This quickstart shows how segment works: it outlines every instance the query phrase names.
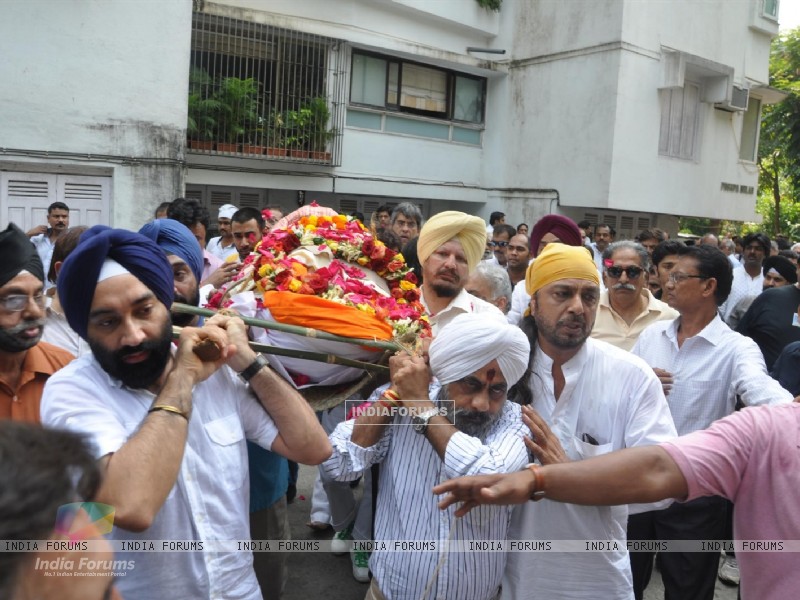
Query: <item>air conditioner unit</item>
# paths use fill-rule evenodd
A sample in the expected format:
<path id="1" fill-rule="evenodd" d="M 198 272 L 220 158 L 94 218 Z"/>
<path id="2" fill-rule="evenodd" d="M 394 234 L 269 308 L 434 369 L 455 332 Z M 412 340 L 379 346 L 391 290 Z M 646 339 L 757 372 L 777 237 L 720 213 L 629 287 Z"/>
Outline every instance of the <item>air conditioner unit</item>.
<path id="1" fill-rule="evenodd" d="M 731 112 L 746 111 L 748 107 L 749 95 L 749 88 L 733 85 L 730 100 L 726 100 L 725 102 L 715 104 L 715 108 L 726 111 Z"/>

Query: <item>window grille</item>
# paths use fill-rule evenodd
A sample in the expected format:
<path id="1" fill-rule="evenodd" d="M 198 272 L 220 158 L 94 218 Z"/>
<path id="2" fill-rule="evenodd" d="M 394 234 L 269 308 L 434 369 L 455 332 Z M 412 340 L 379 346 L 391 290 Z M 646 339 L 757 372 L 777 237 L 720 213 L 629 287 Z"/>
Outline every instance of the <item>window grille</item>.
<path id="1" fill-rule="evenodd" d="M 246 21 L 196 12 L 193 16 L 187 133 L 190 152 L 220 153 L 281 160 L 340 164 L 341 136 L 344 119 L 345 80 L 343 44 L 338 40 Z"/>

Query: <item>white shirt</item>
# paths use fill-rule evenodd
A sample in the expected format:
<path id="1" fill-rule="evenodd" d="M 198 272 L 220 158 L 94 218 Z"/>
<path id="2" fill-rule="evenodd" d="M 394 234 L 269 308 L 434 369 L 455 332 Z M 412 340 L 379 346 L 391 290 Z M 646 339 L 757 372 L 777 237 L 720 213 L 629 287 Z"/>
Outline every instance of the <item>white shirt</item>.
<path id="1" fill-rule="evenodd" d="M 222 261 L 226 261 L 227 257 L 236 254 L 238 259 L 238 252 L 236 247 L 232 240 L 231 245 L 224 247 L 221 244 L 221 236 L 211 238 L 207 244 L 206 251 L 214 255 Z"/>
<path id="2" fill-rule="evenodd" d="M 705 428 L 715 421 L 733 413 L 737 394 L 746 405 L 780 404 L 793 401 L 792 395 L 767 374 L 763 355 L 753 340 L 733 331 L 717 316 L 698 334 L 686 340 L 678 348 L 677 335 L 680 318 L 670 321 L 663 321 L 652 324 L 641 333 L 632 353 L 644 359 L 650 367 L 663 369 L 673 374 L 674 382 L 667 399 L 679 436 Z"/>
<path id="3" fill-rule="evenodd" d="M 553 360 L 536 347 L 531 383 L 534 401 L 532 405 L 553 430 L 570 459 L 578 460 L 630 447 L 655 444 L 674 438 L 676 433 L 660 383 L 649 366 L 629 353 L 604 342 L 589 338 L 575 356 L 561 367 L 566 384 L 557 402 L 554 396 Z M 509 529 L 509 539 L 532 540 L 616 540 L 622 549 L 613 552 L 559 553 L 510 553 L 503 581 L 503 599 L 541 598 L 571 600 L 633 600 L 632 583 L 628 554 L 625 549 L 628 506 L 582 506 L 544 500 L 516 506 Z M 631 513 L 655 508 L 651 504 L 631 506 Z M 589 444 L 584 436 L 591 436 L 598 444 Z"/>
<path id="4" fill-rule="evenodd" d="M 184 455 L 177 480 L 151 527 L 141 534 L 115 528 L 108 537 L 114 540 L 249 540 L 249 485 L 246 437 L 269 450 L 278 433 L 276 426 L 246 385 L 225 366 L 194 388 L 192 413 Z M 148 391 L 130 389 L 108 375 L 90 354 L 72 362 L 49 379 L 43 393 L 41 411 L 43 424 L 83 433 L 93 442 L 97 459 L 120 449 L 136 431 L 145 418 L 155 396 Z M 135 560 L 135 573 L 118 579 L 116 584 L 125 600 L 163 598 L 172 600 L 225 599 L 261 600 L 262 596 L 253 570 L 251 553 L 178 552 L 170 554 L 116 552 L 115 560 Z"/>
<path id="5" fill-rule="evenodd" d="M 526 291 L 526 283 L 524 279 L 515 284 L 512 292 L 511 307 L 506 316 L 508 323 L 514 325 L 518 325 L 530 303 L 530 296 Z"/>
<path id="6" fill-rule="evenodd" d="M 35 247 L 42 263 L 44 271 L 45 285 L 45 291 L 55 286 L 47 279 L 50 264 L 54 248 L 55 242 L 50 240 L 50 229 L 46 233 L 37 235 L 30 238 L 31 242 Z"/>
<path id="7" fill-rule="evenodd" d="M 82 339 L 69 325 L 64 315 L 55 311 L 52 307 L 48 306 L 46 310 L 46 320 L 41 340 L 68 351 L 73 354 L 76 358 L 92 352 L 87 342 Z"/>
<path id="8" fill-rule="evenodd" d="M 463 313 L 482 313 L 487 312 L 494 313 L 501 317 L 505 317 L 501 310 L 494 305 L 472 295 L 462 288 L 458 295 L 454 297 L 448 305 L 436 314 L 432 314 L 425 300 L 425 289 L 423 284 L 421 298 L 421 302 L 429 314 L 429 318 L 433 336 L 435 337 L 439 330 L 445 326 L 457 316 Z"/>
<path id="9" fill-rule="evenodd" d="M 744 268 L 733 269 L 733 279 L 731 291 L 726 301 L 721 305 L 720 310 L 723 319 L 726 323 L 733 310 L 740 300 L 746 297 L 759 295 L 763 290 L 763 283 L 764 279 L 763 270 L 759 270 L 757 277 L 752 278 Z"/>
<path id="10" fill-rule="evenodd" d="M 522 438 L 528 431 L 522 422 L 520 406 L 507 400 L 500 416 L 483 441 L 457 431 L 448 442 L 444 462 L 426 438 L 412 429 L 409 417 L 397 417 L 374 446 L 363 448 L 351 442 L 354 420 L 340 423 L 330 437 L 334 454 L 321 466 L 327 478 L 342 481 L 354 480 L 373 464 L 381 463 L 378 503 L 375 526 L 375 540 L 436 540 L 440 548 L 449 540 L 505 540 L 512 506 L 481 506 L 461 518 L 454 518 L 455 505 L 442 512 L 437 506 L 439 498 L 430 491 L 439 483 L 459 476 L 511 472 L 521 469 L 529 460 Z M 490 600 L 497 594 L 506 558 L 503 552 L 427 552 L 403 553 L 375 551 L 371 555 L 370 566 L 381 591 L 388 600 L 420 600 L 443 554 L 445 558 L 428 598 L 451 599 Z"/>

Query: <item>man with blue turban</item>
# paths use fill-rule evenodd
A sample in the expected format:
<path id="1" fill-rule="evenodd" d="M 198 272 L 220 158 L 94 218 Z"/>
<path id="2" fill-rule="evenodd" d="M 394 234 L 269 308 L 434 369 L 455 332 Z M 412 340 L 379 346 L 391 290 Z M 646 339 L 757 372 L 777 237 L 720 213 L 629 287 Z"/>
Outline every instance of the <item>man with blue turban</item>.
<path id="1" fill-rule="evenodd" d="M 204 267 L 203 255 L 192 232 L 180 222 L 167 218 L 155 220 L 146 224 L 140 229 L 139 233 L 152 240 L 164 251 L 170 264 L 174 279 L 174 301 L 193 306 L 199 306 L 201 298 L 200 283 Z M 172 324 L 179 326 L 196 325 L 200 318 L 193 314 L 172 312 Z"/>
<path id="2" fill-rule="evenodd" d="M 335 453 L 321 466 L 327 478 L 343 481 L 354 480 L 374 464 L 381 464 L 374 537 L 377 544 L 387 540 L 416 540 L 421 544 L 414 553 L 374 551 L 368 562 L 374 577 L 367 598 L 415 599 L 428 597 L 485 600 L 496 599 L 506 557 L 503 552 L 447 552 L 447 543 L 464 548 L 467 543 L 505 539 L 511 512 L 508 507 L 481 507 L 481 512 L 462 519 L 454 519 L 454 509 L 445 515 L 439 514 L 431 488 L 446 478 L 470 474 L 506 473 L 521 469 L 529 460 L 522 434 L 527 431 L 519 405 L 507 400 L 507 391 L 526 371 L 530 344 L 519 328 L 509 325 L 501 315 L 465 313 L 454 317 L 438 334 L 429 348 L 430 368 L 422 357 L 402 354 L 390 358 L 391 387 L 357 419 L 340 423 L 330 437 Z M 429 388 L 432 374 L 438 383 Z"/>
<path id="3" fill-rule="evenodd" d="M 330 454 L 330 445 L 311 408 L 292 386 L 270 369 L 265 358 L 250 349 L 245 326 L 239 318 L 217 314 L 200 328 L 184 327 L 176 349 L 172 349 L 170 311 L 175 285 L 173 271 L 163 248 L 142 234 L 97 225 L 84 233 L 79 244 L 64 262 L 58 278 L 58 291 L 67 321 L 89 344 L 93 352 L 76 360 L 49 379 L 42 401 L 42 423 L 79 432 L 91 441 L 105 479 L 94 500 L 114 507 L 114 527 L 109 537 L 116 541 L 183 540 L 198 549 L 215 539 L 249 539 L 246 439 L 300 462 L 318 464 Z M 239 552 L 178 552 L 165 561 L 158 553 L 119 553 L 116 559 L 135 562 L 135 570 L 119 578 L 118 590 L 127 599 L 164 597 L 179 599 L 219 597 L 259 600 L 262 596 L 252 568 L 252 554 Z M 193 262 L 168 224 L 158 236 L 188 264 Z M 196 347 L 211 342 L 220 350 L 216 359 L 200 359 Z"/>

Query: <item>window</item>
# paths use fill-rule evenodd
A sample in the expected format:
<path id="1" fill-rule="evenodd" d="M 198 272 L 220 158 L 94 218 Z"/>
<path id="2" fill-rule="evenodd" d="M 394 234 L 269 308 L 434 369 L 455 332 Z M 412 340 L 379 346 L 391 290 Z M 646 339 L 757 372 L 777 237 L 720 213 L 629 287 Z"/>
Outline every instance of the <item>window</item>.
<path id="1" fill-rule="evenodd" d="M 687 80 L 682 88 L 665 89 L 661 91 L 661 120 L 659 144 L 659 154 L 676 158 L 691 160 L 695 158 L 697 153 L 700 110 L 700 86 Z"/>
<path id="2" fill-rule="evenodd" d="M 761 104 L 761 100 L 750 96 L 747 110 L 743 113 L 741 140 L 739 158 L 745 161 L 755 162 L 758 145 L 758 138 L 760 122 Z"/>
<path id="3" fill-rule="evenodd" d="M 768 18 L 776 20 L 778 19 L 779 9 L 780 0 L 762 0 L 762 15 Z"/>
<path id="4" fill-rule="evenodd" d="M 440 68 L 403 61 L 393 58 L 354 52 L 352 62 L 351 89 L 350 102 L 355 104 L 443 119 L 479 124 L 484 122 L 485 79 L 474 77 Z"/>
<path id="5" fill-rule="evenodd" d="M 187 134 L 190 150 L 237 154 L 255 158 L 314 160 L 337 165 L 343 114 L 335 108 L 343 103 L 345 91 L 334 85 L 345 73 L 338 40 L 227 17 L 195 12 L 192 17 L 191 65 L 189 85 Z"/>

